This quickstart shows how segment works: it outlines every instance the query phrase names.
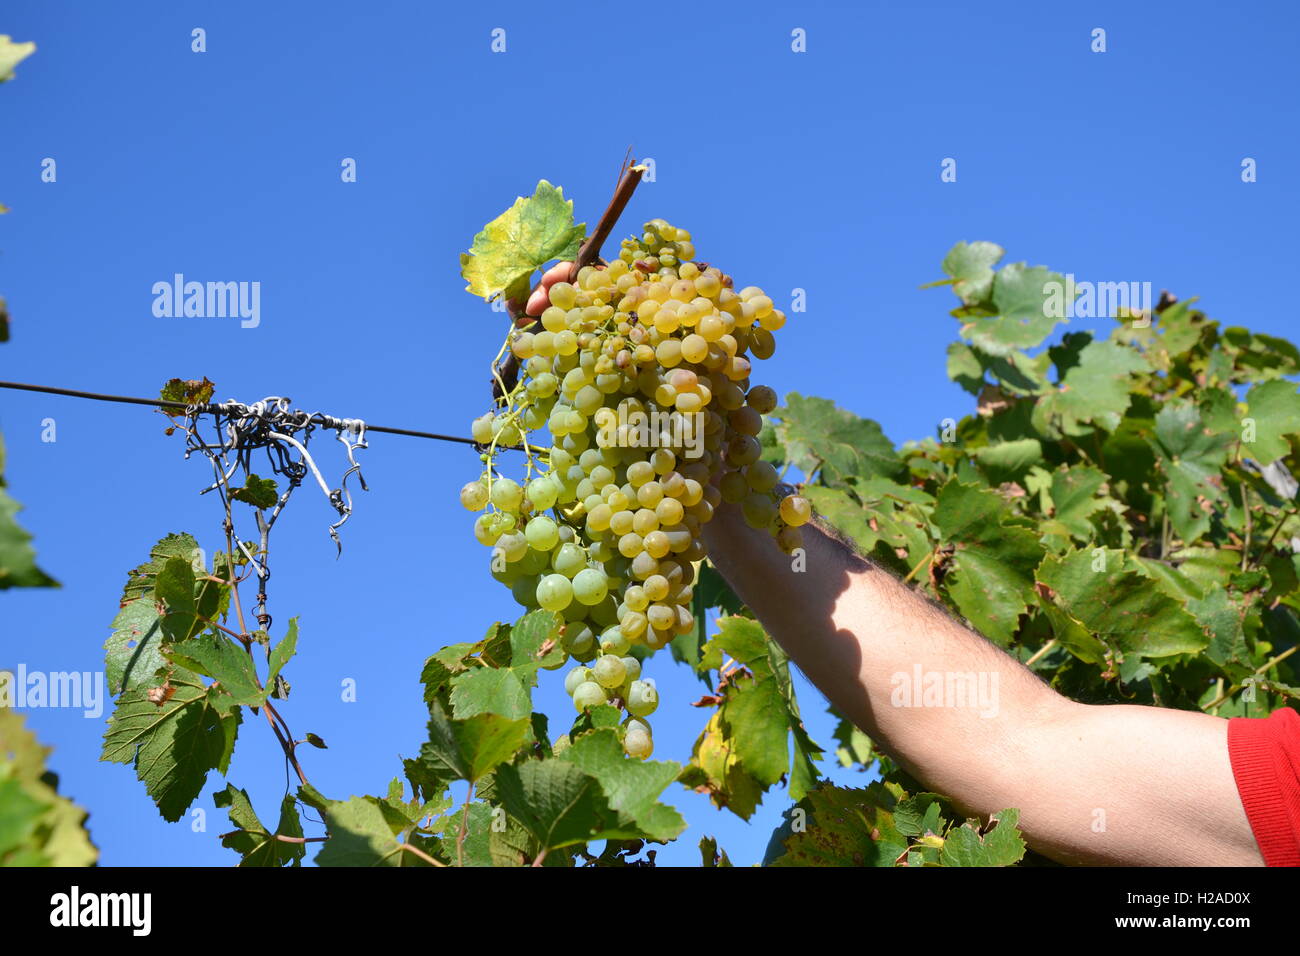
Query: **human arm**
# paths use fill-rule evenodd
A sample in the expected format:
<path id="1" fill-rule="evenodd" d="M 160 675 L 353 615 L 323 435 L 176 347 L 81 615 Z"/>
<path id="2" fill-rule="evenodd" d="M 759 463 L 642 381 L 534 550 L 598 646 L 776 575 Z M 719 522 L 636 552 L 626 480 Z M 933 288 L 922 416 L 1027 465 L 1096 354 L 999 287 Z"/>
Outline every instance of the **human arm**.
<path id="1" fill-rule="evenodd" d="M 1262 861 L 1236 788 L 1227 750 L 1227 720 L 1200 713 L 1145 706 L 1079 704 L 1058 694 L 1020 664 L 814 523 L 804 526 L 804 572 L 797 571 L 766 534 L 748 527 L 735 508 L 723 505 L 703 531 L 710 557 L 727 581 L 811 681 L 851 720 L 926 785 L 951 797 L 963 811 L 984 817 L 1009 806 L 1021 810 L 1020 825 L 1031 847 L 1060 862 L 1123 865 L 1259 865 Z M 918 672 L 924 675 L 983 675 L 994 706 L 894 706 L 895 691 Z"/>

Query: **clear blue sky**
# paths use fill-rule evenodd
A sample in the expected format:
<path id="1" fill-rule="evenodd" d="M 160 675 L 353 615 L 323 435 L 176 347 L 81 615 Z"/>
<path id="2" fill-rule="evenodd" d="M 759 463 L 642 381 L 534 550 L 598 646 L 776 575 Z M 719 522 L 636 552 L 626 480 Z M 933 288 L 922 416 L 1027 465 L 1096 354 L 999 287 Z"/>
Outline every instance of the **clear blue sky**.
<path id="1" fill-rule="evenodd" d="M 1209 3 L 717 3 L 656 7 L 638 23 L 622 4 L 552 7 L 519 3 L 450 4 L 80 3 L 9 0 L 0 29 L 40 49 L 0 91 L 0 197 L 13 211 L 0 220 L 0 286 L 14 319 L 13 342 L 0 348 L 0 378 L 149 396 L 170 376 L 212 378 L 222 399 L 288 394 L 301 406 L 388 425 L 462 433 L 487 404 L 486 367 L 503 334 L 500 317 L 464 292 L 456 258 L 480 226 L 543 177 L 562 185 L 588 223 L 604 208 L 626 149 L 656 159 L 658 178 L 633 198 L 624 226 L 658 215 L 692 229 L 700 256 L 783 298 L 804 287 L 809 311 L 792 317 L 760 379 L 785 392 L 823 395 L 881 423 L 895 442 L 924 435 L 971 403 L 944 375 L 944 349 L 955 336 L 948 290 L 918 291 L 955 240 L 992 239 L 1019 258 L 1097 281 L 1146 281 L 1201 300 L 1214 317 L 1284 336 L 1300 332 L 1284 304 L 1300 251 L 1296 5 L 1270 2 L 1240 10 Z M 318 732 L 331 750 L 307 753 L 308 774 L 328 796 L 381 791 L 425 733 L 418 674 L 426 655 L 516 613 L 508 594 L 490 578 L 455 491 L 478 470 L 467 447 L 375 435 L 363 461 L 372 492 L 361 497 L 336 561 L 324 501 L 304 490 L 277 531 L 273 601 L 277 635 L 292 614 L 303 626 L 286 715 L 296 733 Z M 97 670 L 124 576 L 165 532 L 188 529 L 215 548 L 216 502 L 196 496 L 206 474 L 146 410 L 0 391 L 0 424 L 9 447 L 8 481 L 60 591 L 0 595 L 0 664 L 44 670 Z M 228 864 L 236 858 L 215 840 L 228 826 L 206 792 L 207 833 L 162 823 L 129 767 L 97 763 L 103 722 L 52 709 L 30 714 L 67 792 L 88 808 L 103 864 Z M 261 282 L 261 327 L 242 330 L 234 319 L 155 319 L 150 286 L 180 272 L 193 279 Z M 693 864 L 699 836 L 712 833 L 740 864 L 758 860 L 786 799 L 774 792 L 750 825 L 676 787 L 666 797 L 687 815 L 691 829 L 660 861 Z M 655 719 L 657 756 L 685 761 L 705 714 L 688 706 L 700 687 L 665 654 L 651 666 L 666 700 Z M 282 763 L 266 728 L 247 722 L 230 775 L 270 817 L 284 787 Z M 535 695 L 559 734 L 572 715 L 555 673 Z M 801 686 L 812 736 L 829 745 L 831 726 L 813 689 Z M 340 182 L 342 158 L 357 159 L 359 182 Z M 1257 159 L 1259 182 L 1240 182 L 1242 158 Z M 190 52 L 192 28 L 206 28 L 208 53 Z M 944 157 L 958 160 L 958 182 L 939 182 Z M 1092 28 L 1107 30 L 1107 53 L 1089 52 Z M 357 680 L 358 702 L 339 702 L 342 679 Z M 490 30 L 506 29 L 507 53 L 490 52 Z M 807 53 L 790 52 L 793 28 L 807 30 Z M 43 158 L 57 160 L 57 183 L 40 182 Z M 57 442 L 40 442 L 42 419 L 57 420 Z"/>

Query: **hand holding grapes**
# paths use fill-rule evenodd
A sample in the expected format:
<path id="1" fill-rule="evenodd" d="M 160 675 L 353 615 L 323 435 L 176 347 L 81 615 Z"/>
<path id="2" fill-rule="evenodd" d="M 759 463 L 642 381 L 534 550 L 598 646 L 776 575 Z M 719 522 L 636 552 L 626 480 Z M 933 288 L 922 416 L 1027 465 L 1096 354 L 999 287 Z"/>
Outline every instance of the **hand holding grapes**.
<path id="1" fill-rule="evenodd" d="M 773 389 L 750 385 L 751 357 L 770 358 L 785 316 L 757 286 L 734 292 L 730 276 L 695 260 L 690 233 L 655 219 L 607 265 L 584 266 L 575 273 L 569 261 L 551 267 L 523 305 L 507 343 L 523 374 L 503 397 L 503 408 L 474 420 L 471 434 L 485 449 L 486 473 L 461 491 L 462 504 L 478 513 L 474 536 L 492 550 L 491 571 L 525 608 L 541 608 L 563 617 L 562 646 L 578 663 L 564 684 L 579 712 L 608 702 L 625 709 L 624 751 L 640 759 L 654 750 L 647 718 L 659 704 L 653 680 L 641 676 L 644 658 L 697 626 L 690 608 L 697 564 L 707 555 L 701 532 L 724 501 L 738 504 L 747 524 L 768 531 L 783 551 L 796 551 L 811 508 L 804 497 L 777 495 L 779 475 L 762 457 L 758 437 L 765 415 L 777 406 Z M 526 442 L 526 473 L 520 483 L 498 472 L 496 450 Z"/>

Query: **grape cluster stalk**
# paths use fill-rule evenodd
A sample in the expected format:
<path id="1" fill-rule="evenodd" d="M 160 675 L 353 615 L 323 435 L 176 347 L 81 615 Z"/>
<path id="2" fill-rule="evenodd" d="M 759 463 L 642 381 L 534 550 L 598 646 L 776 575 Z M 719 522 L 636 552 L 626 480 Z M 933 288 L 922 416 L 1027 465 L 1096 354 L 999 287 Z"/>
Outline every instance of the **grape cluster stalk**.
<path id="1" fill-rule="evenodd" d="M 491 550 L 491 572 L 524 608 L 554 611 L 563 617 L 562 646 L 577 664 L 565 677 L 565 688 L 579 712 L 610 702 L 625 710 L 624 751 L 643 760 L 654 751 L 649 717 L 659 705 L 655 683 L 642 674 L 643 658 L 696 627 L 691 608 L 697 567 L 707 554 L 700 532 L 722 502 L 738 504 L 748 525 L 768 531 L 787 554 L 801 547 L 801 526 L 811 518 L 811 503 L 801 495 L 778 495 L 779 473 L 763 456 L 759 438 L 764 416 L 777 406 L 777 394 L 767 386 L 750 384 L 751 358 L 769 359 L 786 316 L 758 286 L 735 291 L 732 277 L 696 258 L 690 233 L 659 219 L 646 223 L 641 238 L 624 240 L 617 260 L 581 268 L 571 282 L 557 281 L 549 286 L 549 304 L 529 329 L 513 327 L 504 346 L 520 362 L 521 379 L 503 395 L 500 408 L 473 420 L 472 437 L 484 447 L 485 473 L 460 489 L 461 504 L 476 514 L 474 536 Z M 498 450 L 521 443 L 526 457 L 521 481 L 498 470 Z"/>

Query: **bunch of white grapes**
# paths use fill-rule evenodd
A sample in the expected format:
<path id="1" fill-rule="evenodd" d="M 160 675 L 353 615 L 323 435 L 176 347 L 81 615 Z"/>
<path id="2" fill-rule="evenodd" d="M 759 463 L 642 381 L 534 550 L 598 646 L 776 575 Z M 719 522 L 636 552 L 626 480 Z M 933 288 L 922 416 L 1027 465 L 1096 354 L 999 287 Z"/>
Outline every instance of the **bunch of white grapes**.
<path id="1" fill-rule="evenodd" d="M 778 496 L 779 474 L 762 456 L 758 433 L 778 399 L 771 387 L 750 384 L 751 356 L 765 360 L 774 353 L 774 336 L 787 318 L 757 286 L 734 291 L 731 277 L 695 259 L 690 233 L 654 219 L 639 240 L 624 240 L 619 257 L 607 265 L 585 266 L 570 282 L 558 281 L 549 287 L 549 305 L 530 329 L 513 329 L 508 344 L 523 373 L 500 409 L 474 420 L 471 436 L 486 449 L 487 472 L 460 490 L 461 504 L 480 515 L 473 526 L 476 539 L 492 549 L 491 572 L 526 609 L 543 608 L 563 616 L 562 647 L 577 662 L 564 681 L 578 711 L 611 702 L 627 712 L 623 749 L 634 758 L 647 758 L 654 748 L 647 718 L 659 706 L 654 681 L 643 679 L 641 658 L 694 629 L 691 607 L 697 565 L 706 555 L 700 532 L 723 501 L 738 504 L 748 525 L 769 531 L 787 554 L 802 546 L 800 527 L 811 518 L 810 502 L 800 495 Z M 495 469 L 496 450 L 524 442 L 527 472 L 521 484 Z"/>

